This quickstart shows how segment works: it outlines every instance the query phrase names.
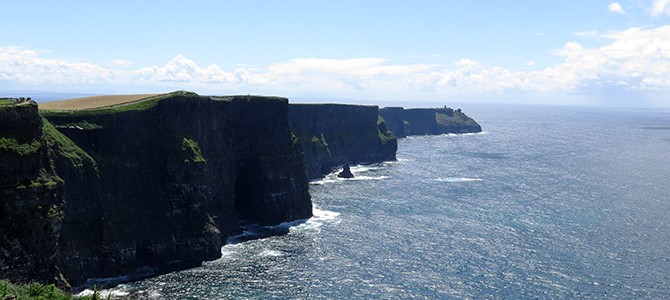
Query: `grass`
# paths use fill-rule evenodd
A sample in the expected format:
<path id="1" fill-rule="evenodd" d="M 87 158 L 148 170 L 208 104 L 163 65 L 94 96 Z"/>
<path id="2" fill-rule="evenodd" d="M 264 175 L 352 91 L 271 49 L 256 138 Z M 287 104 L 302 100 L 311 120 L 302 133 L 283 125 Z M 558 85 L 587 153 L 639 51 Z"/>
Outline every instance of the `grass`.
<path id="1" fill-rule="evenodd" d="M 155 97 L 162 94 L 136 94 L 134 95 L 117 95 L 97 96 L 77 98 L 64 100 L 41 103 L 39 108 L 49 110 L 78 110 L 93 109 L 109 107 L 140 101 L 149 98 Z"/>
<path id="2" fill-rule="evenodd" d="M 63 179 L 56 175 L 53 175 L 44 168 L 41 168 L 38 177 L 32 180 L 28 186 L 28 188 L 51 187 L 64 183 Z"/>
<path id="3" fill-rule="evenodd" d="M 14 104 L 14 100 L 10 98 L 0 98 L 0 105 L 10 105 Z"/>
<path id="4" fill-rule="evenodd" d="M 59 289 L 54 284 L 46 285 L 38 283 L 34 283 L 22 285 L 14 284 L 5 280 L 0 280 L 0 300 L 65 300 L 77 299 L 88 300 L 97 300 L 101 299 L 99 294 L 96 290 L 92 296 L 80 297 L 74 296 Z"/>
<path id="5" fill-rule="evenodd" d="M 31 155 L 36 154 L 39 150 L 41 148 L 41 144 L 39 140 L 34 140 L 30 142 L 24 143 L 19 143 L 16 139 L 10 138 L 0 137 L 0 149 L 5 151 L 15 153 L 22 156 Z"/>
<path id="6" fill-rule="evenodd" d="M 195 93 L 184 91 L 178 91 L 165 94 L 158 94 L 153 96 L 142 98 L 138 100 L 130 102 L 122 102 L 108 106 L 85 109 L 54 109 L 49 106 L 42 104 L 40 105 L 41 115 L 48 117 L 68 117 L 72 116 L 76 117 L 83 116 L 108 115 L 130 111 L 140 111 L 147 110 L 154 107 L 163 100 L 174 97 L 196 98 L 201 96 Z"/>
<path id="7" fill-rule="evenodd" d="M 57 154 L 66 158 L 78 169 L 84 168 L 84 161 L 88 161 L 92 163 L 94 167 L 96 166 L 95 161 L 91 156 L 55 128 L 49 121 L 42 117 L 43 125 L 43 134 L 49 151 L 55 151 Z"/>
<path id="8" fill-rule="evenodd" d="M 394 133 L 386 128 L 385 121 L 381 116 L 378 116 L 377 125 L 378 135 L 380 139 L 382 144 L 387 144 L 389 141 L 397 139 Z"/>
<path id="9" fill-rule="evenodd" d="M 197 142 L 196 141 L 186 137 L 184 137 L 182 141 L 182 145 L 181 148 L 183 151 L 187 151 L 191 156 L 190 158 L 185 159 L 186 164 L 187 163 L 191 162 L 196 163 L 202 163 L 206 162 L 205 158 L 204 158 Z"/>

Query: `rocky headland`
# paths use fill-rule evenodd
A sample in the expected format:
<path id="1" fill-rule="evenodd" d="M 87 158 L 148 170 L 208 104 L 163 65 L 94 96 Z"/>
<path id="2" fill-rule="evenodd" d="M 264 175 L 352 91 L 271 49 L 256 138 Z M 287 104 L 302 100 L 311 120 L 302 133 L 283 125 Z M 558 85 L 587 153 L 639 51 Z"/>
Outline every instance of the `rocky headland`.
<path id="1" fill-rule="evenodd" d="M 414 135 L 435 135 L 453 133 L 477 133 L 482 131 L 481 126 L 473 119 L 469 117 L 459 109 L 454 110 L 448 107 L 438 108 L 424 108 L 406 109 L 402 107 L 386 107 L 379 110 L 379 114 L 386 122 L 386 126 L 399 138 Z"/>
<path id="2" fill-rule="evenodd" d="M 421 110 L 383 109 L 373 106 L 326 104 L 288 104 L 287 98 L 254 96 L 209 97 L 180 91 L 113 106 L 72 110 L 40 110 L 34 101 L 0 101 L 0 268 L 0 277 L 14 281 L 54 283 L 67 289 L 93 285 L 101 278 L 116 278 L 125 281 L 190 267 L 220 257 L 222 245 L 232 236 L 239 234 L 242 222 L 267 225 L 309 218 L 312 210 L 307 180 L 318 178 L 347 163 L 356 164 L 394 160 L 398 142 L 392 130 L 399 130 L 397 135 L 478 132 L 482 128 L 459 110 L 441 109 Z"/>

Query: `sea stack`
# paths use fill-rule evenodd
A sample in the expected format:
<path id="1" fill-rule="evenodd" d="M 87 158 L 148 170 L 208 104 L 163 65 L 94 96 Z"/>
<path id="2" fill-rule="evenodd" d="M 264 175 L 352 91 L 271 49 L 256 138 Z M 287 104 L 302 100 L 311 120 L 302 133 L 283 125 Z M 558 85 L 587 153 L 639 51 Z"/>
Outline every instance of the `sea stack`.
<path id="1" fill-rule="evenodd" d="M 348 163 L 345 163 L 343 167 L 343 169 L 338 175 L 339 178 L 354 178 L 354 176 L 351 172 L 350 167 Z"/>

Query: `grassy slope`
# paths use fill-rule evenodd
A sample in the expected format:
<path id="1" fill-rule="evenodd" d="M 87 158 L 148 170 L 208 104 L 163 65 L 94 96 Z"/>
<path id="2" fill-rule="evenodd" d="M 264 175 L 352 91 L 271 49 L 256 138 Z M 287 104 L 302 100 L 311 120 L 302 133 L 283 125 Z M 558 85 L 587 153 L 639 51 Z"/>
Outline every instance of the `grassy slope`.
<path id="1" fill-rule="evenodd" d="M 390 141 L 396 139 L 396 138 L 395 134 L 391 131 L 387 129 L 386 130 L 385 120 L 379 114 L 377 124 L 378 134 L 382 144 L 386 144 Z M 384 125 L 383 128 L 386 131 L 382 131 L 382 124 Z"/>
<path id="2" fill-rule="evenodd" d="M 102 107 L 98 108 L 74 110 L 75 109 L 61 110 L 49 109 L 40 104 L 40 112 L 42 115 L 47 117 L 52 116 L 81 116 L 102 115 L 106 115 L 130 111 L 140 111 L 149 109 L 154 107 L 161 101 L 173 97 L 200 97 L 196 94 L 191 92 L 181 91 L 178 91 L 141 99 L 137 101 L 131 102 L 121 103 L 117 105 Z"/>
<path id="3" fill-rule="evenodd" d="M 79 98 L 64 100 L 40 103 L 40 108 L 47 110 L 77 110 L 96 109 L 115 106 L 140 101 L 161 95 L 162 94 L 138 94 L 134 95 L 119 95 L 97 96 Z"/>
<path id="4" fill-rule="evenodd" d="M 90 162 L 95 167 L 95 161 L 91 156 L 78 146 L 71 140 L 61 133 L 47 120 L 43 118 L 43 131 L 45 140 L 49 150 L 57 152 L 51 154 L 57 154 L 69 160 L 75 168 L 80 169 L 83 167 L 86 161 Z"/>
<path id="5" fill-rule="evenodd" d="M 44 300 L 60 300 L 83 299 L 97 300 L 101 298 L 97 292 L 93 296 L 80 297 L 76 297 L 59 289 L 52 284 L 50 285 L 43 285 L 38 283 L 34 283 L 23 285 L 16 285 L 4 280 L 0 280 L 0 300 L 10 299 L 21 300 L 31 300 L 35 299 Z"/>

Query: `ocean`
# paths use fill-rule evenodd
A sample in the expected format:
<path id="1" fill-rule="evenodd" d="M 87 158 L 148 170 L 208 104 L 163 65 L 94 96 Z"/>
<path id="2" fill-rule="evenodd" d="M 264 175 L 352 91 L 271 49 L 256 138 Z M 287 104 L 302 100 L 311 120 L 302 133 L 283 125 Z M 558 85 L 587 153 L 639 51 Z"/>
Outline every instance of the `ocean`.
<path id="1" fill-rule="evenodd" d="M 268 228 L 248 228 L 248 235 L 260 230 L 272 230 L 286 234 L 253 240 L 241 237 L 221 249 L 222 257 L 196 268 L 121 285 L 109 290 L 115 297 L 141 299 L 587 299 L 670 299 L 670 121 L 670 111 L 537 106 L 463 105 L 462 109 L 482 125 L 484 132 L 479 134 L 429 136 L 413 136 L 399 140 L 398 161 L 353 167 L 354 179 L 338 179 L 333 175 L 310 184 L 315 216 L 310 219 Z"/>

